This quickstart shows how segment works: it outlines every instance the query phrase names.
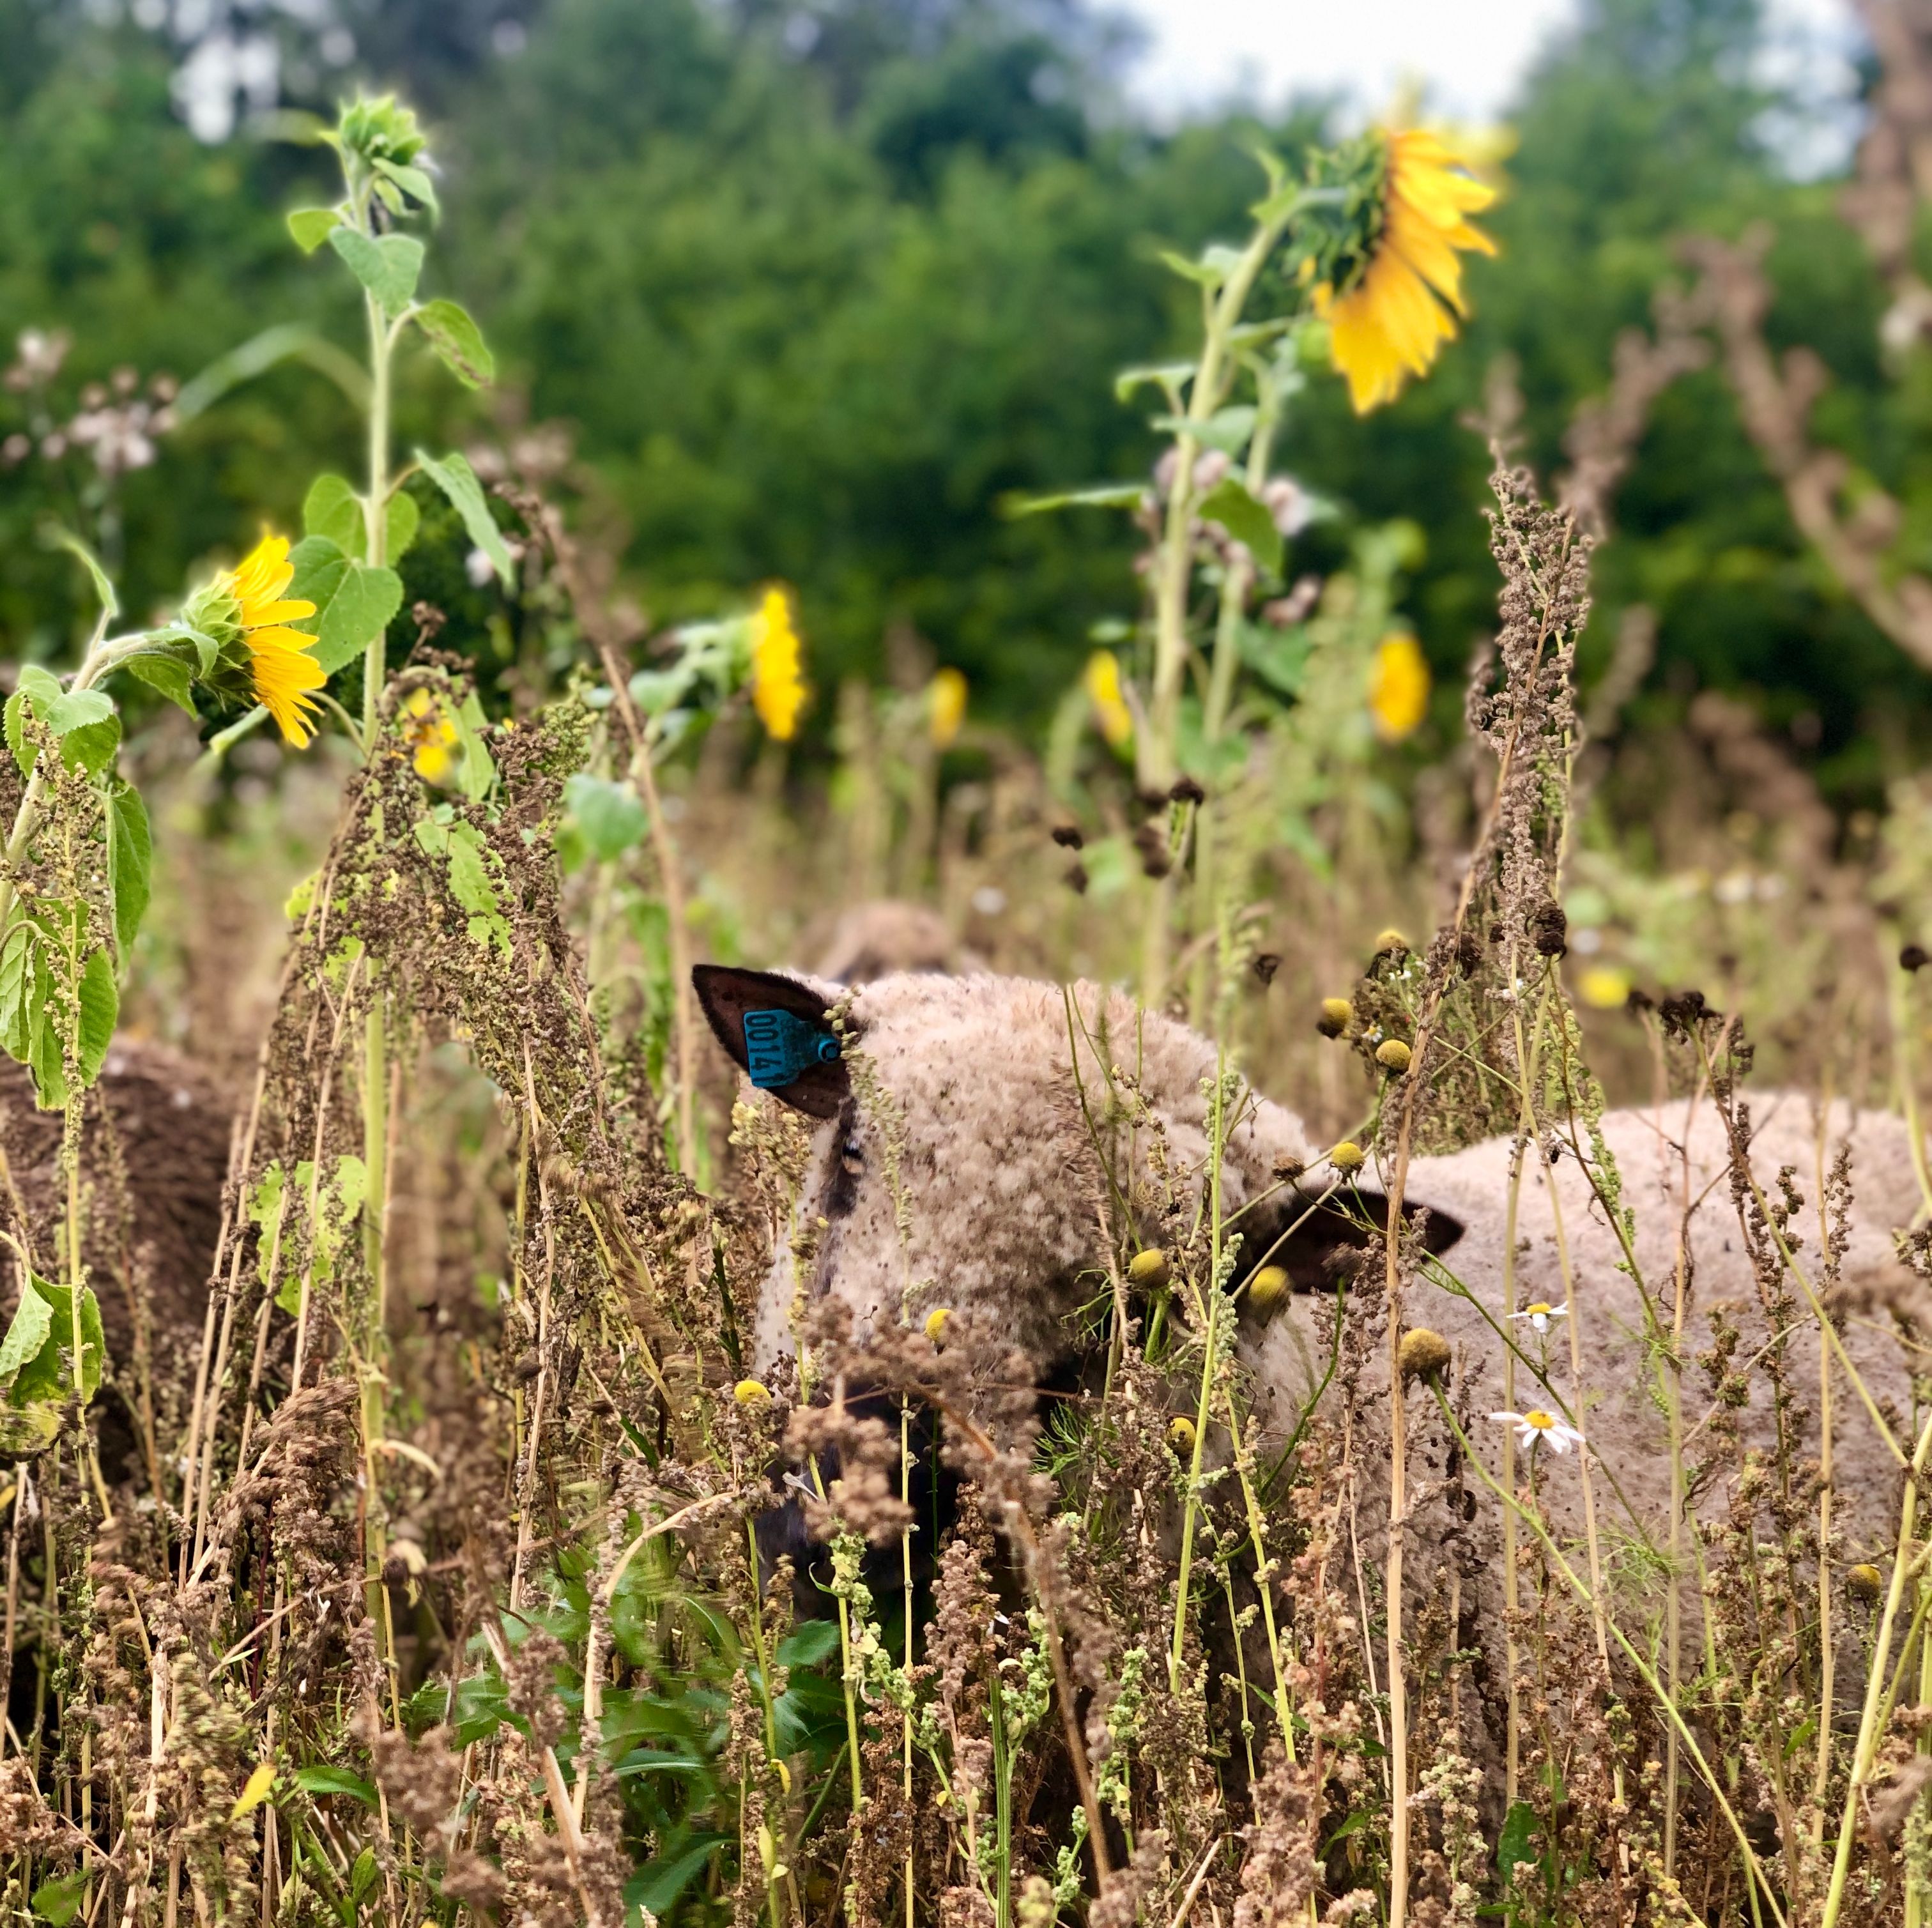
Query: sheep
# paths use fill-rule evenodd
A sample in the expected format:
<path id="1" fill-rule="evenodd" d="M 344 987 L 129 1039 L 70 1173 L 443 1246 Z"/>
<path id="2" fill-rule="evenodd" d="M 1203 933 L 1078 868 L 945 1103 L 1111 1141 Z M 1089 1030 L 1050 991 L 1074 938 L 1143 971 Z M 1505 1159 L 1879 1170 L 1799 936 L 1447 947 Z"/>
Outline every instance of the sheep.
<path id="1" fill-rule="evenodd" d="M 754 1354 L 766 1368 L 790 1351 L 800 1296 L 843 1300 L 860 1333 L 884 1322 L 919 1323 L 934 1308 L 994 1309 L 1042 1382 L 1076 1350 L 1073 1315 L 1106 1288 L 1115 1234 L 1109 1186 L 1128 1194 L 1137 1242 L 1165 1243 L 1174 1227 L 1153 1147 L 1160 1144 L 1169 1175 L 1198 1186 L 1210 1143 L 1206 1090 L 1221 1068 L 1212 1042 L 1117 992 L 992 976 L 888 976 L 853 992 L 802 977 L 699 967 L 698 994 L 721 1045 L 746 1069 L 746 1012 L 778 1009 L 824 1053 L 789 1081 L 769 1061 L 760 1082 L 816 1122 L 797 1222 L 825 1222 L 803 1282 L 782 1240 L 760 1303 Z M 1506 1335 L 1516 1343 L 1518 1407 L 1572 1399 L 1571 1336 L 1581 1356 L 1582 1400 L 1572 1413 L 1602 1474 L 1594 1497 L 1610 1531 L 1660 1536 L 1670 1498 L 1667 1433 L 1646 1355 L 1644 1294 L 1666 1330 L 1675 1315 L 1679 1222 L 1689 1259 L 1681 1352 L 1689 1459 L 1708 1453 L 1708 1399 L 1694 1361 L 1711 1344 L 1712 1309 L 1730 1304 L 1746 1361 L 1768 1337 L 1730 1183 L 1724 1123 L 1708 1101 L 1610 1113 L 1602 1126 L 1635 1216 L 1636 1279 L 1588 1174 L 1570 1155 L 1526 1158 L 1516 1216 L 1518 1306 L 1547 1303 L 1543 1330 L 1508 1319 L 1502 1269 L 1513 1143 L 1502 1138 L 1410 1162 L 1405 1197 L 1436 1257 L 1406 1296 L 1404 1325 L 1430 1327 L 1448 1340 L 1484 1461 L 1499 1464 Z M 1271 1320 L 1244 1312 L 1238 1347 L 1266 1432 L 1278 1441 L 1293 1432 L 1321 1381 L 1335 1325 L 1330 1253 L 1350 1228 L 1332 1210 L 1316 1213 L 1279 1254 L 1299 1290 Z M 1904 1122 L 1835 1104 L 1822 1122 L 1828 1159 L 1843 1139 L 1852 1145 L 1856 1204 L 1840 1276 L 1850 1294 L 1883 1303 L 1922 1292 L 1893 1255 L 1892 1231 L 1911 1222 L 1923 1203 Z M 1328 1174 L 1300 1119 L 1270 1099 L 1243 1105 L 1222 1162 L 1222 1212 L 1243 1234 L 1241 1268 L 1251 1267 L 1321 1192 Z M 1898 1460 L 1841 1366 L 1834 1390 L 1838 1518 L 1853 1548 L 1886 1544 L 1896 1532 Z M 1820 1129 L 1808 1099 L 1776 1092 L 1753 1097 L 1752 1169 L 1767 1195 L 1787 1164 L 1805 1195 L 1798 1266 L 1818 1287 Z M 1910 1369 L 1898 1339 L 1869 1315 L 1849 1318 L 1842 1342 L 1873 1404 L 1910 1411 Z M 1110 1064 L 1129 1071 L 1160 1129 L 1138 1131 L 1109 1178 L 1095 1131 Z M 1816 1453 L 1820 1328 L 1795 1285 L 1797 1315 L 1784 1368 L 1810 1414 L 1801 1453 Z M 1538 1448 L 1553 1521 L 1563 1533 L 1581 1528 L 1576 1466 Z M 1738 1425 L 1745 1444 L 1771 1446 L 1775 1424 L 1760 1379 Z M 1348 1190 L 1359 1215 L 1376 1222 L 1387 1205 L 1366 1171 Z M 1386 1392 L 1385 1348 L 1364 1369 L 1360 1396 Z M 1708 1514 L 1724 1504 L 1717 1484 L 1702 1501 Z"/>

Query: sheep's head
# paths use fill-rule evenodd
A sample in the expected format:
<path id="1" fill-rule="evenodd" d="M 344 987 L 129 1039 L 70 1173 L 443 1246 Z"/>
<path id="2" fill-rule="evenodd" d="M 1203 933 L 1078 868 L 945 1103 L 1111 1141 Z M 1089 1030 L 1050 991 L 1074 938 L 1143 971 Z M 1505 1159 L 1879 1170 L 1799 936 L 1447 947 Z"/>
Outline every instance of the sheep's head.
<path id="1" fill-rule="evenodd" d="M 700 966 L 694 983 L 718 1040 L 753 1082 L 814 1120 L 812 1148 L 795 1216 L 763 1295 L 756 1350 L 761 1364 L 790 1351 L 798 1318 L 814 1300 L 833 1296 L 850 1308 L 859 1335 L 884 1324 L 920 1327 L 937 1308 L 992 1313 L 1043 1378 L 1082 1348 L 1079 1309 L 1106 1303 L 1120 1244 L 1172 1245 L 1196 1224 L 1210 1136 L 1207 1087 L 1217 1075 L 1215 1046 L 1185 1027 L 1090 984 L 1063 988 L 1009 977 L 895 974 L 854 991 L 789 975 Z M 1334 1210 L 1308 1211 L 1322 1181 L 1295 1178 L 1318 1160 L 1296 1116 L 1272 1102 L 1244 1094 L 1237 1105 L 1222 1165 L 1222 1210 L 1239 1217 L 1244 1272 L 1266 1263 L 1285 1271 L 1293 1288 L 1333 1287 L 1335 1249 L 1352 1241 L 1348 1222 Z"/>

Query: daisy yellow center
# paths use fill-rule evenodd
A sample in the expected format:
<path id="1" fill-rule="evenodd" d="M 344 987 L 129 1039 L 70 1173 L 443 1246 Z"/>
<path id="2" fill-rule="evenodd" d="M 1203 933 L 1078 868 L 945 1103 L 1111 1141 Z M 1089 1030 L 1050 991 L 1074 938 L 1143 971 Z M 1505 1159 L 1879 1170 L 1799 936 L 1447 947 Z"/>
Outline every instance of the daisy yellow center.
<path id="1" fill-rule="evenodd" d="M 1552 1309 L 1549 1304 L 1543 1302 L 1537 1302 L 1527 1307 L 1528 1314 L 1532 1317 L 1550 1315 Z"/>
<path id="2" fill-rule="evenodd" d="M 1545 1411 L 1536 1410 L 1522 1414 L 1523 1424 L 1538 1431 L 1552 1430 L 1558 1423 L 1553 1416 Z"/>

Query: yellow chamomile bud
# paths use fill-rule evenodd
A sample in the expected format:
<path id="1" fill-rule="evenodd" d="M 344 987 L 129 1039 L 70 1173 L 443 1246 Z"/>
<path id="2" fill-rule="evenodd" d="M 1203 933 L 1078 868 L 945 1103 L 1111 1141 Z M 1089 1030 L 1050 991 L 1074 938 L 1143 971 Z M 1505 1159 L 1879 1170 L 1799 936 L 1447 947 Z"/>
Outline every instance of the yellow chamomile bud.
<path id="1" fill-rule="evenodd" d="M 750 1407 L 767 1403 L 772 1396 L 769 1390 L 760 1380 L 747 1378 L 737 1382 L 734 1390 L 734 1400 L 741 1406 Z"/>
<path id="2" fill-rule="evenodd" d="M 1360 1147 L 1352 1141 L 1343 1140 L 1332 1147 L 1328 1154 L 1328 1162 L 1336 1172 L 1345 1175 L 1359 1171 L 1365 1163 L 1365 1155 Z"/>
<path id="3" fill-rule="evenodd" d="M 1860 1563 L 1850 1567 L 1845 1575 L 1845 1589 L 1853 1598 L 1868 1603 L 1874 1603 L 1881 1597 L 1884 1588 L 1883 1575 L 1876 1565 Z"/>
<path id="4" fill-rule="evenodd" d="M 924 1330 L 928 1339 L 935 1344 L 941 1342 L 946 1324 L 952 1315 L 951 1308 L 940 1307 L 934 1309 L 928 1315 L 924 1322 Z"/>
<path id="5" fill-rule="evenodd" d="M 1392 1074 L 1400 1075 L 1407 1072 L 1412 1060 L 1411 1047 L 1406 1042 L 1398 1039 L 1390 1039 L 1382 1043 L 1377 1048 L 1375 1054 L 1377 1063 Z"/>
<path id="6" fill-rule="evenodd" d="M 1168 1444 L 1178 1455 L 1184 1456 L 1191 1456 L 1196 1444 L 1196 1432 L 1194 1423 L 1184 1415 L 1177 1415 L 1172 1419 L 1167 1432 Z"/>
<path id="7" fill-rule="evenodd" d="M 1403 933 L 1391 926 L 1382 931 L 1374 940 L 1373 954 L 1377 956 L 1400 952 L 1406 952 L 1409 948 L 1408 942 Z"/>
<path id="8" fill-rule="evenodd" d="M 1246 1295 L 1250 1308 L 1260 1317 L 1268 1317 L 1285 1300 L 1290 1288 L 1289 1276 L 1284 1267 L 1270 1264 L 1258 1270 L 1248 1281 Z"/>
<path id="9" fill-rule="evenodd" d="M 1430 1328 L 1412 1328 L 1402 1335 L 1397 1350 L 1397 1363 L 1405 1382 L 1416 1378 L 1433 1378 L 1447 1368 L 1451 1361 L 1451 1348 L 1442 1335 Z"/>
<path id="10" fill-rule="evenodd" d="M 1170 1264 L 1163 1249 L 1154 1246 L 1137 1253 L 1128 1265 L 1128 1279 L 1135 1286 L 1148 1289 L 1159 1289 L 1168 1283 L 1172 1276 Z"/>
<path id="11" fill-rule="evenodd" d="M 1322 1000 L 1316 1027 L 1321 1035 L 1330 1039 L 1339 1037 L 1346 1030 L 1353 1018 L 1352 1006 L 1349 1000 L 1334 996 Z"/>

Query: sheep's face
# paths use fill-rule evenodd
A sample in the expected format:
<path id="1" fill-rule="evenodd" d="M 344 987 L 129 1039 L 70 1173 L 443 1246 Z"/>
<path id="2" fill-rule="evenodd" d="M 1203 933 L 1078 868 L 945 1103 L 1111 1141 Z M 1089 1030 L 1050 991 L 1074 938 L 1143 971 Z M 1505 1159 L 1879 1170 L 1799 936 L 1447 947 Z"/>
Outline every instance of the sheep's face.
<path id="1" fill-rule="evenodd" d="M 1011 978 L 894 975 L 852 992 L 800 978 L 700 967 L 694 982 L 718 1041 L 754 1081 L 815 1121 L 812 1154 L 790 1234 L 778 1253 L 761 1303 L 756 1351 L 762 1365 L 791 1350 L 797 1317 L 814 1299 L 836 1295 L 851 1307 L 857 1330 L 923 1321 L 936 1308 L 992 1311 L 1042 1375 L 1081 1348 L 1080 1309 L 1108 1297 L 1113 1234 L 1125 1199 L 1140 1243 L 1172 1244 L 1192 1225 L 1207 1174 L 1208 1084 L 1217 1072 L 1215 1047 L 1185 1027 L 1090 985 L 1062 988 Z M 1222 1162 L 1222 1210 L 1239 1222 L 1246 1263 L 1254 1264 L 1306 1203 L 1276 1174 L 1312 1159 L 1299 1119 L 1267 1100 L 1244 1101 Z M 1346 1228 L 1327 1213 L 1271 1260 L 1286 1264 L 1300 1285 L 1328 1282 L 1327 1258 Z M 1130 1070 L 1151 1120 L 1136 1129 L 1108 1111 L 1108 1068 Z"/>

